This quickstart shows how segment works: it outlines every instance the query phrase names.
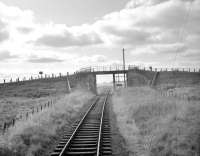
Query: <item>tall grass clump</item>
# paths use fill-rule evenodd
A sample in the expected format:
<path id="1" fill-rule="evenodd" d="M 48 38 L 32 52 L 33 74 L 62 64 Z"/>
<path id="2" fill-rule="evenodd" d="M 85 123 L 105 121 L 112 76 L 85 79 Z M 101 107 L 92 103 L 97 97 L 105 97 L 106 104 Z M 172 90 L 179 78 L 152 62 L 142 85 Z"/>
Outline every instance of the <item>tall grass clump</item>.
<path id="1" fill-rule="evenodd" d="M 116 92 L 113 96 L 113 108 L 115 113 L 117 117 L 117 123 L 120 130 L 127 143 L 130 155 L 139 156 L 197 156 L 199 151 L 200 131 L 200 105 L 199 101 L 186 101 L 172 97 L 163 97 L 158 93 L 154 90 L 146 87 L 135 87 L 133 88 L 123 89 Z"/>
<path id="2" fill-rule="evenodd" d="M 63 127 L 70 128 L 74 118 L 86 102 L 93 97 L 93 94 L 83 90 L 77 90 L 67 95 L 63 95 L 53 106 L 52 108 L 45 109 L 41 112 L 35 114 L 31 116 L 28 120 L 22 121 L 17 122 L 14 127 L 10 128 L 8 132 L 4 135 L 0 135 L 0 155 L 3 156 L 44 156 L 49 155 L 50 150 L 52 150 L 52 146 L 54 146 L 57 139 L 58 139 L 60 131 Z"/>

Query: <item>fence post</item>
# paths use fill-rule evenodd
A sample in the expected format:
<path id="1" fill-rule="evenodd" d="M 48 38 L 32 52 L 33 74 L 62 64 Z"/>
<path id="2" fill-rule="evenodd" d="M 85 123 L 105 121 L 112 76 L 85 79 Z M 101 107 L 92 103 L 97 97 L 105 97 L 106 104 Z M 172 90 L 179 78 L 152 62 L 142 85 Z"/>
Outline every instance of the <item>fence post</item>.
<path id="1" fill-rule="evenodd" d="M 3 128 L 3 135 L 6 131 L 7 127 L 7 123 L 5 122 L 4 121 Z"/>
<path id="2" fill-rule="evenodd" d="M 41 112 L 42 110 L 42 104 L 41 106 Z"/>
<path id="3" fill-rule="evenodd" d="M 28 119 L 29 113 L 27 111 L 26 116 L 26 121 Z"/>
<path id="4" fill-rule="evenodd" d="M 12 126 L 16 125 L 15 124 L 15 119 L 12 119 Z"/>
<path id="5" fill-rule="evenodd" d="M 34 107 L 32 110 L 32 114 L 34 114 Z"/>
<path id="6" fill-rule="evenodd" d="M 4 83 L 5 85 L 6 81 L 4 78 Z"/>

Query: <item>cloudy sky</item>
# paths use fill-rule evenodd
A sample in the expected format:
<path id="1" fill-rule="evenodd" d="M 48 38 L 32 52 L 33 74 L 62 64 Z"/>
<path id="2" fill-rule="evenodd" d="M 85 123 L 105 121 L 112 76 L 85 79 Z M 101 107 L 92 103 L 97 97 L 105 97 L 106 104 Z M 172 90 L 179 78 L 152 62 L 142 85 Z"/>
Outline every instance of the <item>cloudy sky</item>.
<path id="1" fill-rule="evenodd" d="M 200 0 L 83 0 L 0 0 L 0 76 L 13 73 L 37 73 L 41 70 L 46 73 L 59 72 L 65 73 L 68 71 L 72 72 L 81 67 L 93 65 L 121 64 L 122 48 L 125 48 L 126 58 L 127 64 L 134 64 L 143 66 L 166 67 L 195 67 L 200 68 Z"/>

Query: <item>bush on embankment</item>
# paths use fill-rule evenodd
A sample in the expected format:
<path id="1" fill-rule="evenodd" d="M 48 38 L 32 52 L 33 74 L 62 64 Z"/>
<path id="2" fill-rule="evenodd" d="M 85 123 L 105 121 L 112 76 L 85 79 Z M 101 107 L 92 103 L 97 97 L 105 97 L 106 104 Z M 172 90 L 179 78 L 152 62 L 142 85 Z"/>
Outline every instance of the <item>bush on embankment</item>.
<path id="1" fill-rule="evenodd" d="M 94 96 L 90 93 L 83 90 L 78 90 L 80 91 L 75 91 L 68 95 L 65 95 L 61 98 L 54 104 L 52 108 L 45 109 L 45 110 L 39 113 L 35 114 L 25 121 L 21 121 L 17 122 L 13 128 L 10 128 L 8 132 L 4 135 L 0 137 L 0 155 L 3 156 L 44 156 L 49 155 L 49 152 L 53 149 L 51 149 L 55 142 L 59 138 L 58 134 L 60 130 L 64 127 L 71 127 L 72 120 L 77 114 L 86 102 Z"/>
<path id="2" fill-rule="evenodd" d="M 117 91 L 113 96 L 113 107 L 117 117 L 117 123 L 119 127 L 121 133 L 125 139 L 127 143 L 127 147 L 130 151 L 130 155 L 139 156 L 197 156 L 199 151 L 200 121 L 200 105 L 199 101 L 186 101 L 172 97 L 163 97 L 154 90 L 146 87 L 135 87 Z"/>

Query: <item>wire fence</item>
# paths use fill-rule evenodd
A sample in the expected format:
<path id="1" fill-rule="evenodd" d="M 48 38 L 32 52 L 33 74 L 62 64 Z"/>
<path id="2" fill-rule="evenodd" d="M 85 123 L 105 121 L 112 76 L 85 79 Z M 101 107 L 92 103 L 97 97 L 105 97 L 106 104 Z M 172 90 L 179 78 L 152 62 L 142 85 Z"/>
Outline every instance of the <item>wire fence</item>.
<path id="1" fill-rule="evenodd" d="M 69 73 L 66 74 L 66 75 L 59 73 L 60 74 L 55 74 L 47 75 L 49 74 L 44 74 L 44 76 L 41 76 L 37 75 L 39 76 L 34 76 L 19 78 L 20 77 L 14 78 L 7 78 L 1 79 L 0 84 L 0 86 L 8 84 L 16 84 L 24 82 L 27 82 L 41 80 L 47 80 L 54 79 L 63 78 L 69 76 Z"/>
<path id="2" fill-rule="evenodd" d="M 1 130 L 3 135 L 8 131 L 10 127 L 14 127 L 17 121 L 25 121 L 29 119 L 29 118 L 37 113 L 41 112 L 46 109 L 52 107 L 54 103 L 53 99 L 50 100 L 43 104 L 35 107 L 32 107 L 30 111 L 28 111 L 23 114 L 21 114 L 14 118 L 8 121 L 4 122 L 1 126 Z"/>
<path id="3" fill-rule="evenodd" d="M 200 100 L 200 98 L 195 96 L 190 96 L 189 94 L 185 93 L 179 93 L 172 91 L 174 90 L 170 90 L 164 91 L 165 90 L 160 90 L 159 92 L 161 96 L 169 97 L 173 97 L 184 100 L 189 100 L 187 101 L 194 100 Z"/>

